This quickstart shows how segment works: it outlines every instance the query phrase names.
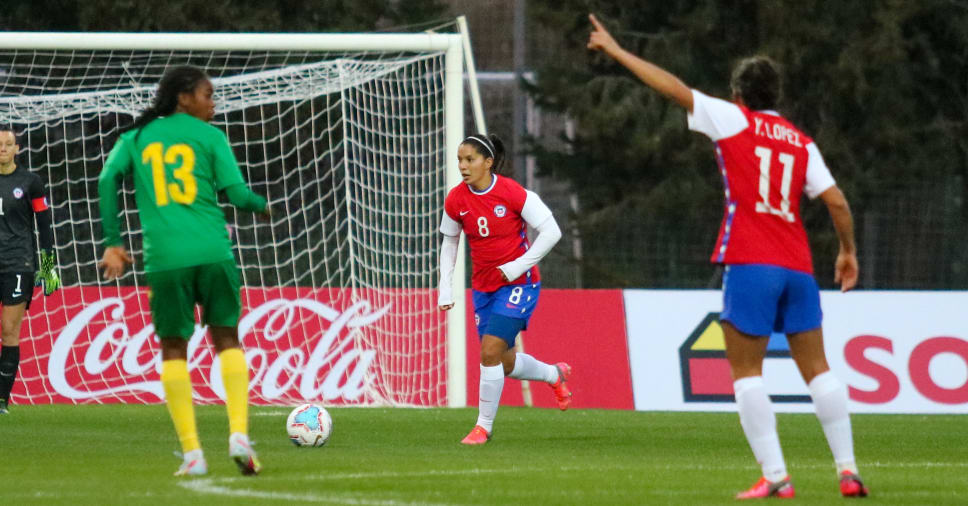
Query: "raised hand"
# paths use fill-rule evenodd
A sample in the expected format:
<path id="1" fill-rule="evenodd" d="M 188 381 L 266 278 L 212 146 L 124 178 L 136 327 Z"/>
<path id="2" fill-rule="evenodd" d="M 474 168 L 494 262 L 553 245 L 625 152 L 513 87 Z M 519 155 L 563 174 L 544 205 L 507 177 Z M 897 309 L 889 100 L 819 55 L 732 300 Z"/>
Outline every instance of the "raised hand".
<path id="1" fill-rule="evenodd" d="M 598 50 L 610 54 L 620 48 L 618 44 L 600 21 L 596 17 L 594 14 L 589 14 L 589 19 L 593 26 L 593 30 L 590 34 L 587 48 L 593 50 Z"/>

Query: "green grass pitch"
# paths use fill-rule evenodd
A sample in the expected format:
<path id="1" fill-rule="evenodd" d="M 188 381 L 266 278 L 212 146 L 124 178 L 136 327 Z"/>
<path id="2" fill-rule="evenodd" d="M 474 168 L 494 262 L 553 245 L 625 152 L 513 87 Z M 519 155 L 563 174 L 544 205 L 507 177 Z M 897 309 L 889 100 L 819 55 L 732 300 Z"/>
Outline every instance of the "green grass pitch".
<path id="1" fill-rule="evenodd" d="M 736 504 L 732 494 L 752 484 L 760 475 L 734 413 L 659 413 L 595 410 L 570 411 L 501 407 L 493 441 L 482 447 L 465 447 L 458 442 L 474 424 L 477 409 L 331 408 L 335 433 L 324 448 L 295 448 L 286 438 L 284 425 L 289 408 L 252 407 L 251 432 L 265 469 L 258 477 L 242 477 L 227 456 L 227 423 L 223 406 L 201 406 L 196 409 L 202 441 L 209 465 L 209 475 L 198 478 L 173 478 L 180 461 L 173 453 L 179 448 L 164 405 L 44 406 L 13 406 L 10 415 L 0 417 L 0 504 L 100 504 L 227 504 L 459 505 Z M 854 415 L 855 440 L 861 473 L 873 492 L 864 504 L 968 504 L 968 458 L 965 416 Z M 781 440 L 800 504 L 826 504 L 841 500 L 829 451 L 814 415 L 778 415 Z"/>

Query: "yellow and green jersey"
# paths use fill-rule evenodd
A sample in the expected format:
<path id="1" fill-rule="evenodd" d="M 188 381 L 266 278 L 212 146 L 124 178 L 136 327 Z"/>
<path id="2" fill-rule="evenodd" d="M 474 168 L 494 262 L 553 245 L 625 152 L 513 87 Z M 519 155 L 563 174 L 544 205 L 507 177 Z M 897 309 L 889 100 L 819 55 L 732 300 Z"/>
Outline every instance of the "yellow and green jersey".
<path id="1" fill-rule="evenodd" d="M 168 270 L 234 259 L 223 213 L 217 202 L 217 192 L 231 188 L 237 195 L 242 188 L 247 198 L 232 200 L 234 204 L 251 211 L 265 210 L 266 200 L 248 191 L 226 135 L 222 131 L 188 114 L 177 113 L 152 121 L 142 128 L 123 133 L 109 155 L 99 178 L 99 197 L 105 247 L 121 245 L 117 202 L 118 194 L 117 182 L 126 175 L 133 174 L 136 200 L 143 232 L 144 266 L 147 272 Z"/>

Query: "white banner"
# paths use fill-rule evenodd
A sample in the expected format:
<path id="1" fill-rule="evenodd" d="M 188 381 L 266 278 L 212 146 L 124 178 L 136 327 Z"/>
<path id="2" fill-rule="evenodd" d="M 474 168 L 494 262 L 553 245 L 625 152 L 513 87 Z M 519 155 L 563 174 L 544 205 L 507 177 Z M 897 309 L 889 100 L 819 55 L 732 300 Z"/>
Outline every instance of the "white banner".
<path id="1" fill-rule="evenodd" d="M 851 411 L 871 413 L 968 413 L 968 320 L 963 313 L 968 306 L 968 292 L 851 292 L 844 294 L 834 291 L 821 293 L 825 347 L 832 371 L 848 385 Z M 625 290 L 624 295 L 635 408 L 639 410 L 714 411 L 734 411 L 732 385 L 717 316 L 722 307 L 720 290 Z M 771 335 L 763 377 L 777 412 L 812 412 L 808 391 L 791 357 L 784 335 Z"/>

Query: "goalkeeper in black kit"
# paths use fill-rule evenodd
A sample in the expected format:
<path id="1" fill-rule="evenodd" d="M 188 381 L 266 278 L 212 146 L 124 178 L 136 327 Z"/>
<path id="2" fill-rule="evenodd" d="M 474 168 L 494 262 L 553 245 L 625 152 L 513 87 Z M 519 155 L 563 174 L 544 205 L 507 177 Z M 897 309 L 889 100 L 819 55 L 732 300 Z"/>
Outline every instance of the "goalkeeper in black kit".
<path id="1" fill-rule="evenodd" d="M 60 287 L 60 280 L 56 272 L 53 248 L 52 212 L 49 206 L 44 185 L 39 176 L 16 165 L 15 158 L 19 150 L 14 130 L 0 126 L 0 304 L 2 308 L 2 350 L 0 354 L 0 415 L 6 415 L 20 360 L 19 335 L 24 315 L 30 304 L 35 285 L 43 285 L 45 295 L 50 295 Z M 40 246 L 40 269 L 35 268 L 34 218 L 36 220 Z"/>

